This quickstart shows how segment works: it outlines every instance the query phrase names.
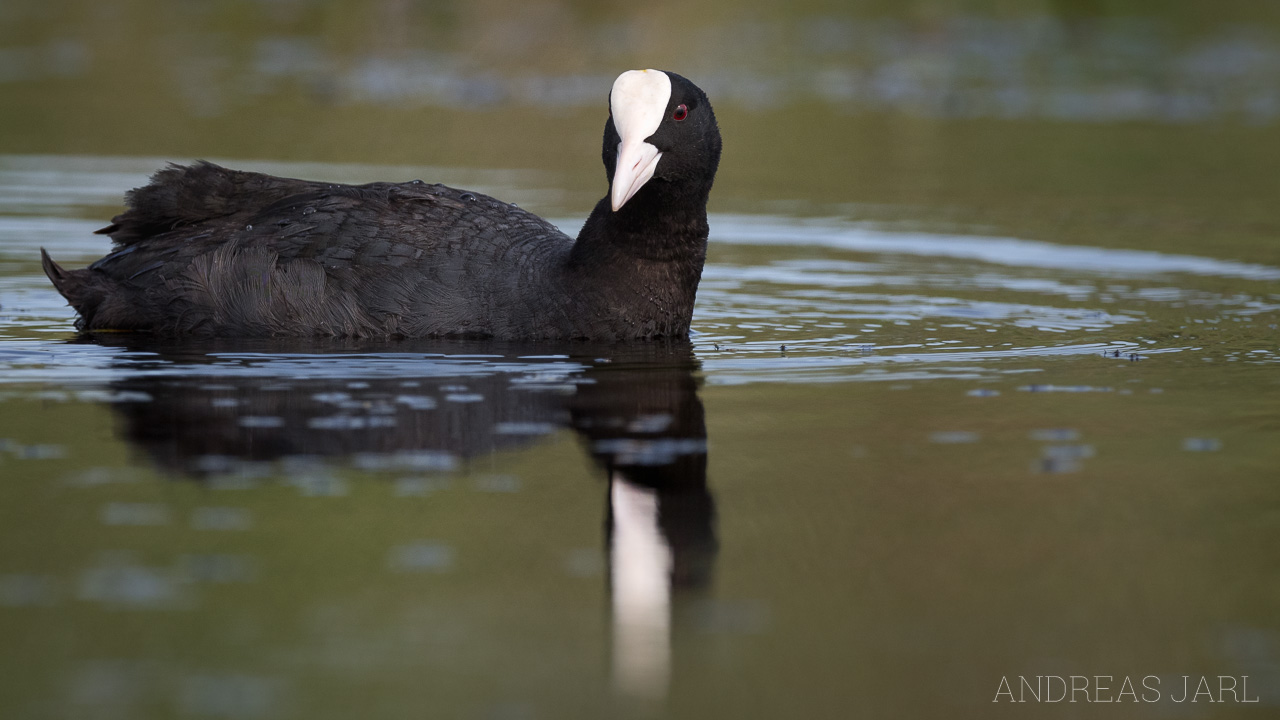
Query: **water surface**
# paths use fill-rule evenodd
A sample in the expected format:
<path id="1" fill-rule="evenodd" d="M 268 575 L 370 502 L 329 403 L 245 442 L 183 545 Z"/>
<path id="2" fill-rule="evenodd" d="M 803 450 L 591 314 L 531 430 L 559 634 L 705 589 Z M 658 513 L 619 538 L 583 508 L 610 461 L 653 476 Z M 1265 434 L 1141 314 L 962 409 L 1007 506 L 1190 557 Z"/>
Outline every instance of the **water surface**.
<path id="1" fill-rule="evenodd" d="M 1276 702 L 1272 534 L 1277 388 L 1277 266 L 1202 256 L 1066 245 L 1013 237 L 908 231 L 848 218 L 717 215 L 690 345 L 634 348 L 441 342 L 231 341 L 161 343 L 127 335 L 75 336 L 70 312 L 37 269 L 37 244 L 74 267 L 106 250 L 86 216 L 144 178 L 135 159 L 0 157 L 3 316 L 0 323 L 0 456 L 6 499 L 0 617 L 25 658 L 4 680 L 18 713 L 37 718 L 49 704 L 72 716 L 89 708 L 242 717 L 343 715 L 377 686 L 385 715 L 428 707 L 475 715 L 691 714 L 713 706 L 747 716 L 787 707 L 817 714 L 844 707 L 981 716 L 1003 675 L 1162 674 L 1253 674 L 1256 692 Z M 285 166 L 280 172 L 345 179 L 417 169 Z M 470 174 L 480 188 L 520 196 L 519 175 Z"/>

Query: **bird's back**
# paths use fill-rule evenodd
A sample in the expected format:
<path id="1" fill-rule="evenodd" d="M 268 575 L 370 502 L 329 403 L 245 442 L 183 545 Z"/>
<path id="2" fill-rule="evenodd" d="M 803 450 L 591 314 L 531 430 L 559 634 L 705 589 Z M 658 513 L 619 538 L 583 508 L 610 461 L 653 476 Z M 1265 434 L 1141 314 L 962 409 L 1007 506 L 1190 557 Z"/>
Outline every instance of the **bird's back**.
<path id="1" fill-rule="evenodd" d="M 100 232 L 112 236 L 114 251 L 82 271 L 65 271 L 45 255 L 45 272 L 81 315 L 81 330 L 141 330 L 168 335 L 190 334 L 244 336 L 294 335 L 560 337 L 571 334 L 557 305 L 545 297 L 574 241 L 539 217 L 484 195 L 416 181 L 349 186 L 297 180 L 228 169 L 204 162 L 189 166 L 170 165 L 127 196 L 128 209 Z"/>

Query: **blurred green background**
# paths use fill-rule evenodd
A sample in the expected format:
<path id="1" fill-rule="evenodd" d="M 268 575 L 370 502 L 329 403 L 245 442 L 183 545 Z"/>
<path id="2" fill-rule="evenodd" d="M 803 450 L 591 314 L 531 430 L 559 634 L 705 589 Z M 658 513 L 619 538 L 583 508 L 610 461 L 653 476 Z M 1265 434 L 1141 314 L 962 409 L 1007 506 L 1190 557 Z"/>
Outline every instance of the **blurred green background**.
<path id="1" fill-rule="evenodd" d="M 0 11 L 0 152 L 295 160 L 542 170 L 557 190 L 538 210 L 581 213 L 603 193 L 599 141 L 610 80 L 623 69 L 652 66 L 681 72 L 707 89 L 720 117 L 727 147 L 712 210 L 868 217 L 991 227 L 1026 237 L 1081 240 L 1100 245 L 1159 248 L 1273 262 L 1278 221 L 1271 208 L 1280 188 L 1280 37 L 1280 8 L 1275 3 L 1096 0 L 953 2 L 453 2 L 276 0 L 223 2 L 51 2 L 6 0 Z"/>

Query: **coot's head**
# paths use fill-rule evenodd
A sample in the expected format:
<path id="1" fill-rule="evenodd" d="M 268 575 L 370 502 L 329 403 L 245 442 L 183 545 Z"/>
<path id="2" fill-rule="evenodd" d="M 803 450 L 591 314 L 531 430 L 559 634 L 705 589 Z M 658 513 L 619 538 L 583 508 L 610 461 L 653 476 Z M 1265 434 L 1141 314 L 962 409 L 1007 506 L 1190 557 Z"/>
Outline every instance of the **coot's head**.
<path id="1" fill-rule="evenodd" d="M 610 117 L 606 124 L 603 145 L 603 158 L 610 180 L 612 209 L 616 212 L 645 188 L 665 184 L 663 189 L 704 204 L 716 172 L 721 152 L 721 139 L 713 111 L 705 93 L 686 78 L 674 73 L 649 69 L 624 72 L 614 83 L 610 96 Z"/>

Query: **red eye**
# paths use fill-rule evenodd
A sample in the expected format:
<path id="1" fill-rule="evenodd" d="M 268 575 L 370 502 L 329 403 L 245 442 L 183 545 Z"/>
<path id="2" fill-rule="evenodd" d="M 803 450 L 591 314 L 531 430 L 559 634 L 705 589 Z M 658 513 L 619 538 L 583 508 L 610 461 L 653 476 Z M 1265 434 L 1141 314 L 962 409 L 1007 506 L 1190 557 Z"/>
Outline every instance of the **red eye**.
<path id="1" fill-rule="evenodd" d="M 678 122 L 685 120 L 688 114 L 688 107 L 684 104 L 680 104 L 673 110 L 672 119 Z"/>

